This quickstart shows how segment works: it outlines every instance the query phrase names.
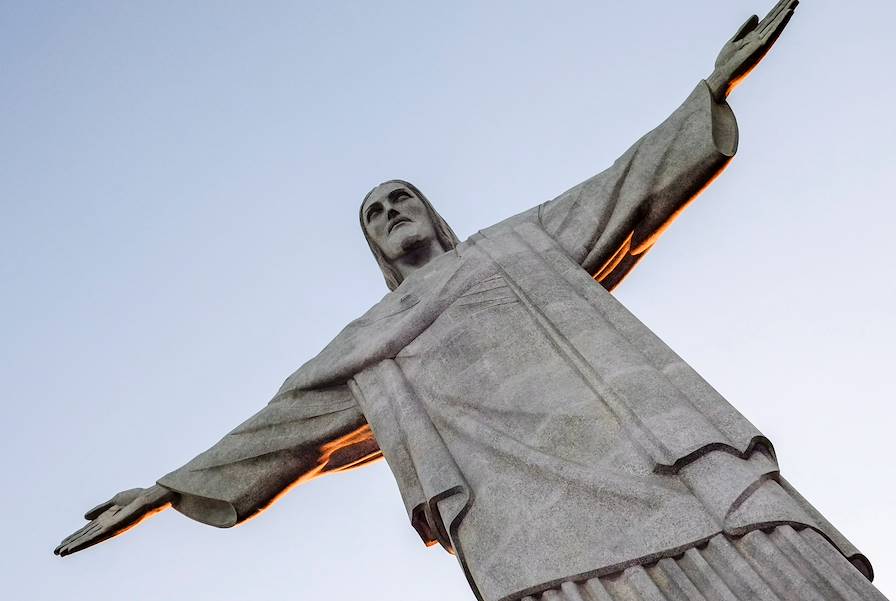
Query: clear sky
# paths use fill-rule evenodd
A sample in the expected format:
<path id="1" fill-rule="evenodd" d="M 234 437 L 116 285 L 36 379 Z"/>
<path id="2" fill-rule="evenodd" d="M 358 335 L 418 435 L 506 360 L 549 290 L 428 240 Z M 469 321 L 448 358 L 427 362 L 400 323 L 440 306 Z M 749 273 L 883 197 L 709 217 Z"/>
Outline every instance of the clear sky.
<path id="1" fill-rule="evenodd" d="M 710 70 L 717 51 L 748 15 L 769 9 L 773 0 L 401 2 L 14 2 L 0 1 L 0 341 L 4 418 L 1 571 L 5 599 L 181 600 L 310 599 L 472 600 L 456 561 L 439 548 L 424 549 L 410 525 L 385 462 L 301 486 L 260 518 L 239 529 L 216 530 L 169 511 L 118 539 L 61 561 L 51 554 L 57 541 L 82 524 L 81 513 L 120 490 L 147 485 L 195 455 L 266 403 L 285 377 L 382 296 L 386 289 L 358 228 L 357 209 L 362 196 L 378 182 L 397 176 L 417 182 L 461 237 L 552 197 L 605 167 L 677 106 Z M 896 2 L 805 0 L 778 45 L 731 100 L 742 131 L 739 154 L 727 171 L 680 219 L 618 291 L 618 297 L 775 442 L 784 475 L 872 560 L 881 590 L 896 599 L 896 520 L 892 450 L 896 286 L 890 245 L 896 220 L 893 189 L 896 119 L 893 115 Z"/>

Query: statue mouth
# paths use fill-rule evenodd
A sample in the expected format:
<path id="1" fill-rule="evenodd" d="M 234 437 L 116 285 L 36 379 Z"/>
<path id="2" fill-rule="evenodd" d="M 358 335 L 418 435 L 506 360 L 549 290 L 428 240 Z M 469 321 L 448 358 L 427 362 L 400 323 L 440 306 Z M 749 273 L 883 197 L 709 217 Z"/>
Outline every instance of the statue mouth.
<path id="1" fill-rule="evenodd" d="M 391 233 L 395 228 L 404 223 L 409 223 L 412 221 L 406 217 L 397 217 L 393 222 L 389 224 L 387 233 Z"/>

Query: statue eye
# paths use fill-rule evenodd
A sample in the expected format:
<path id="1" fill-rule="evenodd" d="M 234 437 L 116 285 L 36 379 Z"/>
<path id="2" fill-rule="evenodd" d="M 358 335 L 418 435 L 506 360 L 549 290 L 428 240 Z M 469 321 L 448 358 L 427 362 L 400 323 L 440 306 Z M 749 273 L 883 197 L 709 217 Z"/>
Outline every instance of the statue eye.
<path id="1" fill-rule="evenodd" d="M 369 224 L 372 220 L 374 218 L 381 213 L 382 210 L 380 206 L 374 206 L 369 209 L 366 214 L 366 219 Z"/>

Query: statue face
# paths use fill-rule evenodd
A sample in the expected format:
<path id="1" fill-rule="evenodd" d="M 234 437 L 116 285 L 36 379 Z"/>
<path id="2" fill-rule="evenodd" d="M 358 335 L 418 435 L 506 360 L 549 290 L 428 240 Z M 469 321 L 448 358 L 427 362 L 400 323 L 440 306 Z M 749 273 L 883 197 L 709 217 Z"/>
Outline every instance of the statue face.
<path id="1" fill-rule="evenodd" d="M 378 187 L 371 192 L 362 209 L 362 217 L 365 230 L 372 241 L 377 245 L 388 260 L 394 260 L 416 249 L 429 245 L 437 239 L 430 215 L 424 202 L 410 189 L 397 182 L 389 182 Z"/>

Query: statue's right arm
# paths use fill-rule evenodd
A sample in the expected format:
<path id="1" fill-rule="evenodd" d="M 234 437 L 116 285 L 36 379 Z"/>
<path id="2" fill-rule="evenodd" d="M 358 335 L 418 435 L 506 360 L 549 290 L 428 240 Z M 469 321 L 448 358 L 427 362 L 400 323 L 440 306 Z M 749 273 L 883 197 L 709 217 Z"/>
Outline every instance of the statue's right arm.
<path id="1" fill-rule="evenodd" d="M 217 443 L 182 467 L 166 475 L 150 488 L 125 491 L 86 513 L 88 524 L 62 541 L 55 551 L 56 555 L 64 556 L 84 549 L 127 531 L 146 519 L 170 507 L 198 521 L 219 527 L 230 527 L 255 516 L 272 504 L 295 485 L 327 473 L 349 469 L 380 457 L 380 452 L 364 417 L 346 385 L 323 389 L 291 391 L 277 396 L 263 409 L 228 434 Z"/>
<path id="2" fill-rule="evenodd" d="M 86 512 L 84 517 L 89 523 L 64 539 L 54 550 L 55 555 L 65 556 L 97 544 L 124 532 L 134 527 L 146 519 L 170 507 L 177 493 L 158 485 L 145 489 L 132 489 L 118 493 L 109 500 Z"/>

